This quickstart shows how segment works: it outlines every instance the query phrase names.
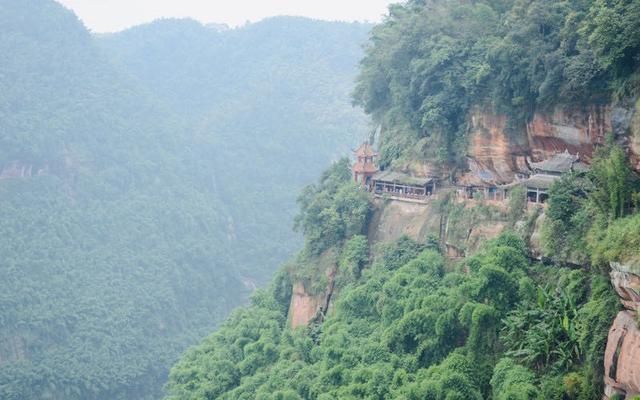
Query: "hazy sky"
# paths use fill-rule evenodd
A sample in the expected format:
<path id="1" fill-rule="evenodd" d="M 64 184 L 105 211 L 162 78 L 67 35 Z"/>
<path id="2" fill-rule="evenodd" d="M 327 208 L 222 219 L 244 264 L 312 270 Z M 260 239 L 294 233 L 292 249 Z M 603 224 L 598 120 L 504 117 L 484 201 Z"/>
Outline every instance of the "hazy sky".
<path id="1" fill-rule="evenodd" d="M 387 5 L 398 0 L 57 0 L 72 9 L 83 21 L 88 28 L 95 32 L 109 32 L 121 30 L 128 27 L 163 17 L 190 17 L 203 22 L 220 22 L 235 26 L 240 25 L 248 20 L 253 22 L 270 16 L 281 15 L 296 15 L 328 20 L 368 20 L 376 23 L 386 11 Z"/>

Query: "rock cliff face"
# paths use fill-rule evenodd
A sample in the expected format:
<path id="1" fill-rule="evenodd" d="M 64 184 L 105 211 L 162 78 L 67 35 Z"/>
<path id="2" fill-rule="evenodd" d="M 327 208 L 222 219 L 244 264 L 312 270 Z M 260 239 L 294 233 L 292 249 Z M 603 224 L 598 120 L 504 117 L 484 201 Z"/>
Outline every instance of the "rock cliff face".
<path id="1" fill-rule="evenodd" d="M 377 244 L 393 242 L 405 235 L 419 242 L 425 242 L 429 236 L 440 238 L 447 250 L 448 256 L 453 259 L 464 257 L 467 252 L 471 253 L 484 242 L 499 235 L 505 228 L 504 221 L 489 219 L 476 220 L 459 223 L 452 220 L 449 215 L 450 209 L 443 207 L 440 201 L 448 192 L 444 190 L 435 198 L 425 203 L 416 203 L 409 201 L 376 199 L 374 203 L 375 208 L 369 226 L 368 238 L 371 249 L 375 249 Z M 306 326 L 315 321 L 321 320 L 332 305 L 336 272 L 336 261 L 328 251 L 317 260 L 318 271 L 323 271 L 326 278 L 326 286 L 323 280 L 321 287 L 312 288 L 313 282 L 304 283 L 300 281 L 294 282 L 288 317 L 291 328 Z M 472 209 L 476 204 L 469 200 L 466 204 L 457 204 Z"/>
<path id="2" fill-rule="evenodd" d="M 399 201 L 391 201 L 377 200 L 375 206 L 376 206 L 371 223 L 370 222 L 368 235 L 370 243 L 387 243 L 395 241 L 404 235 L 408 236 L 415 240 L 421 240 L 426 238 L 429 233 L 433 233 L 438 234 L 440 222 L 440 217 L 437 207 L 434 203 L 422 204 Z"/>
<path id="3" fill-rule="evenodd" d="M 606 396 L 609 397 L 617 393 L 628 397 L 640 394 L 640 330 L 638 324 L 638 312 L 640 308 L 640 267 L 636 266 L 617 263 L 612 263 L 611 280 L 614 287 L 620 297 L 625 310 L 620 312 L 614 322 L 609 333 L 605 355 L 605 374 Z"/>
<path id="4" fill-rule="evenodd" d="M 611 107 L 603 105 L 593 105 L 582 109 L 557 109 L 550 113 L 536 113 L 526 127 L 527 137 L 532 158 L 538 160 L 550 158 L 553 154 L 567 150 L 573 154 L 579 154 L 583 157 L 588 159 L 592 156 L 594 144 L 603 143 L 607 133 L 612 132 L 611 113 Z"/>
<path id="5" fill-rule="evenodd" d="M 470 171 L 464 178 L 472 183 L 479 179 L 487 182 L 504 183 L 511 182 L 514 178 L 514 174 L 526 167 L 526 156 L 528 152 L 528 145 L 526 141 L 521 139 L 523 135 L 509 134 L 507 125 L 508 121 L 506 116 L 499 116 L 485 110 L 476 109 L 472 114 L 470 120 L 470 138 L 467 152 Z"/>
<path id="6" fill-rule="evenodd" d="M 323 319 L 331 305 L 331 300 L 334 293 L 335 281 L 337 270 L 336 262 L 331 252 L 325 252 L 318 261 L 321 270 L 323 270 L 326 278 L 326 284 L 319 289 L 306 286 L 314 286 L 311 284 L 305 285 L 305 283 L 300 281 L 293 283 L 292 294 L 288 316 L 290 325 L 293 329 L 306 326 L 315 321 L 319 322 Z"/>
<path id="7" fill-rule="evenodd" d="M 322 303 L 322 296 L 314 295 L 309 294 L 301 282 L 298 282 L 293 285 L 291 303 L 289 314 L 290 326 L 294 329 L 303 326 L 307 326 L 314 317 L 320 308 Z"/>
<path id="8" fill-rule="evenodd" d="M 579 154 L 582 160 L 589 161 L 593 154 L 594 145 L 604 143 L 607 133 L 613 133 L 620 143 L 629 149 L 636 169 L 640 170 L 640 103 L 628 106 L 594 105 L 577 108 L 557 108 L 550 112 L 537 112 L 525 126 L 514 126 L 505 115 L 497 115 L 486 109 L 477 108 L 470 114 L 468 155 L 469 172 L 463 175 L 462 180 L 472 183 L 479 179 L 486 182 L 501 183 L 511 182 L 516 174 L 527 169 L 528 160 L 535 161 L 546 159 L 555 153 L 567 151 L 572 154 Z"/>

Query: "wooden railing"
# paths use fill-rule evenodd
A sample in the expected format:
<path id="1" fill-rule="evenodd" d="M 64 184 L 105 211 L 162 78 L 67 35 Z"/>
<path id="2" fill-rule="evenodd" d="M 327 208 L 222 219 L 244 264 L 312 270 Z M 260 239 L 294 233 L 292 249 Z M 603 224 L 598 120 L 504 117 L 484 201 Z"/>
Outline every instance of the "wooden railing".
<path id="1" fill-rule="evenodd" d="M 374 190 L 374 193 L 378 195 L 387 195 L 395 197 L 410 198 L 408 199 L 423 200 L 427 199 L 432 196 L 429 194 L 425 195 L 421 195 L 410 193 L 398 192 L 386 191 L 378 190 Z"/>

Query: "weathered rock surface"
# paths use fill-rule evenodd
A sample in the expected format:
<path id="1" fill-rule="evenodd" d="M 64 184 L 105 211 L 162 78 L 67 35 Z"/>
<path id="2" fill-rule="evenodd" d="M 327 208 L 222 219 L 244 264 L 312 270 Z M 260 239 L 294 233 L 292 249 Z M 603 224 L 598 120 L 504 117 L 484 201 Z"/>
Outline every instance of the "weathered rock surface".
<path id="1" fill-rule="evenodd" d="M 318 262 L 322 270 L 324 269 L 326 277 L 326 287 L 317 294 L 307 288 L 303 282 L 297 282 L 293 284 L 291 301 L 288 315 L 290 326 L 294 329 L 300 327 L 308 326 L 311 322 L 316 321 L 320 322 L 329 310 L 334 290 L 337 268 L 330 254 L 324 253 Z"/>
<path id="2" fill-rule="evenodd" d="M 371 243 L 386 243 L 395 241 L 404 235 L 408 236 L 415 240 L 423 241 L 430 232 L 438 236 L 440 221 L 440 215 L 434 202 L 426 204 L 422 204 L 393 200 L 378 200 L 376 203 L 376 209 L 369 227 L 369 239 Z"/>
<path id="3" fill-rule="evenodd" d="M 618 314 L 610 330 L 605 355 L 605 376 L 604 378 L 606 387 L 605 392 L 606 396 L 611 396 L 616 393 L 624 394 L 628 397 L 640 394 L 640 330 L 636 318 L 635 313 L 628 311 L 623 311 Z"/>
<path id="4" fill-rule="evenodd" d="M 470 124 L 470 139 L 467 151 L 469 166 L 471 173 L 461 179 L 462 181 L 469 180 L 469 184 L 477 184 L 474 178 L 479 178 L 487 182 L 507 183 L 512 181 L 516 172 L 522 169 L 526 169 L 526 162 L 525 157 L 528 153 L 528 144 L 526 140 L 522 140 L 523 135 L 508 135 L 506 116 L 495 115 L 485 110 L 476 109 L 471 115 Z"/>
<path id="5" fill-rule="evenodd" d="M 307 293 L 304 286 L 301 282 L 298 282 L 293 285 L 293 290 L 289 315 L 291 328 L 295 328 L 307 325 L 316 314 L 322 303 L 322 296 L 314 296 Z"/>
<path id="6" fill-rule="evenodd" d="M 430 237 L 438 238 L 446 248 L 448 255 L 453 258 L 463 257 L 468 252 L 472 252 L 487 240 L 497 237 L 506 228 L 505 221 L 487 218 L 471 221 L 467 221 L 463 224 L 452 220 L 448 214 L 447 207 L 443 207 L 437 197 L 424 203 L 415 203 L 407 201 L 377 199 L 376 208 L 369 226 L 368 238 L 372 247 L 379 243 L 391 243 L 403 236 L 407 236 L 419 242 L 424 242 Z M 468 209 L 474 208 L 481 203 L 471 200 L 467 200 L 464 205 Z M 445 197 L 449 189 L 444 189 L 438 193 L 439 198 Z M 504 207 L 504 203 L 492 203 L 493 208 Z"/>
<path id="7" fill-rule="evenodd" d="M 626 310 L 619 313 L 609 332 L 605 356 L 605 383 L 606 387 L 605 394 L 607 398 L 617 393 L 629 396 L 640 394 L 640 330 L 638 324 L 638 310 L 640 310 L 640 268 L 632 263 L 611 263 L 611 281 Z"/>
<path id="8" fill-rule="evenodd" d="M 588 107 L 579 109 L 557 109 L 550 113 L 536 113 L 531 121 L 527 125 L 527 136 L 532 158 L 536 160 L 546 159 L 559 152 L 568 151 L 572 154 L 578 154 L 583 158 L 589 159 L 592 155 L 594 144 L 603 143 L 607 133 L 612 132 L 611 114 L 611 106 L 593 105 Z"/>
<path id="9" fill-rule="evenodd" d="M 604 143 L 607 133 L 613 133 L 620 142 L 629 149 L 635 166 L 640 170 L 640 103 L 626 106 L 597 105 L 575 108 L 557 108 L 550 112 L 537 112 L 525 126 L 515 126 L 504 115 L 497 115 L 486 109 L 477 108 L 470 114 L 469 146 L 467 150 L 469 172 L 460 176 L 460 181 L 472 185 L 483 182 L 500 184 L 512 182 L 516 174 L 528 169 L 528 160 L 539 161 L 550 158 L 553 154 L 566 151 L 572 154 L 579 154 L 581 159 L 588 162 L 593 155 L 594 145 Z"/>
<path id="10" fill-rule="evenodd" d="M 612 284 L 620 297 L 622 304 L 629 310 L 637 313 L 640 309 L 640 268 L 635 268 L 631 266 L 619 263 L 611 263 L 611 270 L 610 274 Z"/>

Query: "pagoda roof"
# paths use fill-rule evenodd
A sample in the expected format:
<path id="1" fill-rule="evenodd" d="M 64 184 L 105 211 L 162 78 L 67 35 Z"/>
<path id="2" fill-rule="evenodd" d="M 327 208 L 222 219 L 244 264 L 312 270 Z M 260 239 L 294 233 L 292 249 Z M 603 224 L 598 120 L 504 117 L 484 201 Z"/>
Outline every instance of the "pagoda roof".
<path id="1" fill-rule="evenodd" d="M 361 145 L 358 149 L 354 150 L 355 155 L 358 157 L 371 157 L 376 156 L 379 154 L 378 153 L 374 151 L 372 146 L 368 143 L 366 142 Z"/>

